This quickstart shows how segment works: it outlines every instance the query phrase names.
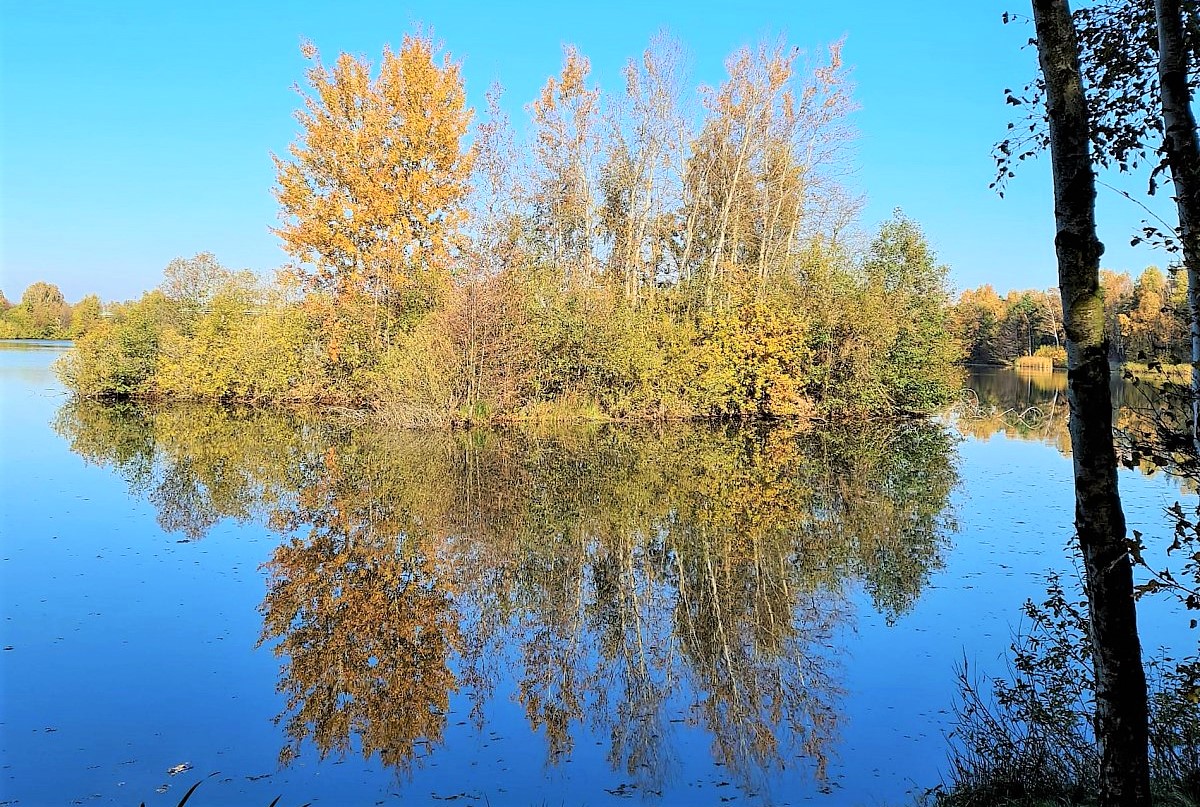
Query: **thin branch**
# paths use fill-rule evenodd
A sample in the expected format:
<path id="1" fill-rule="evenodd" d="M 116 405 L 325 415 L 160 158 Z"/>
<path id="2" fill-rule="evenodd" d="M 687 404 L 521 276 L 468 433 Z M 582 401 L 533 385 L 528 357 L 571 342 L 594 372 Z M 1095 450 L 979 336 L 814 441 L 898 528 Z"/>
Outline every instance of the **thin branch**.
<path id="1" fill-rule="evenodd" d="M 1133 197 L 1129 192 L 1119 189 L 1097 178 L 1096 183 L 1108 189 L 1113 191 L 1139 206 L 1147 213 L 1165 227 L 1172 233 L 1176 232 L 1176 227 L 1163 219 L 1150 208 L 1142 201 Z"/>

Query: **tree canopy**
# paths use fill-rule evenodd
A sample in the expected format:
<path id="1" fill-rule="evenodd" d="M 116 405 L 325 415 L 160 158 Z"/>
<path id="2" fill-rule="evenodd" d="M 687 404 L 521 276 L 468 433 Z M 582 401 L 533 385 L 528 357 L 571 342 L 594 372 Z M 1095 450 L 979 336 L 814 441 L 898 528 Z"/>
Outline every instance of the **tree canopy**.
<path id="1" fill-rule="evenodd" d="M 312 401 L 367 408 L 397 425 L 446 424 L 529 418 L 598 417 L 613 419 L 855 417 L 901 409 L 929 410 L 955 387 L 957 348 L 949 330 L 946 277 L 916 224 L 899 214 L 874 237 L 851 238 L 859 204 L 840 182 L 848 166 L 853 97 L 839 42 L 809 55 L 778 40 L 738 49 L 727 59 L 725 80 L 697 90 L 689 113 L 682 45 L 660 36 L 626 67 L 623 90 L 606 94 L 593 84 L 588 57 L 572 45 L 529 107 L 529 139 L 522 143 L 502 111 L 499 86 L 488 92 L 488 110 L 473 127 L 460 68 L 426 33 L 415 33 L 376 63 L 342 53 L 328 66 L 311 43 L 302 48 L 309 63 L 296 143 L 275 159 L 280 225 L 275 229 L 292 261 L 273 283 L 237 278 L 206 253 L 168 265 L 161 290 L 121 310 L 64 364 L 64 377 L 79 395 Z"/>

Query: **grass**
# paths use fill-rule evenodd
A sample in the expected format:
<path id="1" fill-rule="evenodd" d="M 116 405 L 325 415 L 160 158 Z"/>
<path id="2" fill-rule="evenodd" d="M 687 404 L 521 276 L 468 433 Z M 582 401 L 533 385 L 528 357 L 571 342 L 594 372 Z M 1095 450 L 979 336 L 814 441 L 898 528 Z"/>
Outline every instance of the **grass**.
<path id="1" fill-rule="evenodd" d="M 1099 754 L 1092 727 L 1095 694 L 1086 608 L 1077 583 L 1069 585 L 1053 574 L 1047 582 L 1047 599 L 1039 604 L 1028 600 L 1023 609 L 1025 620 L 1011 644 L 1008 675 L 982 680 L 969 673 L 965 660 L 957 672 L 959 693 L 947 781 L 926 793 L 918 802 L 926 807 L 1089 807 L 1098 805 Z M 1145 659 L 1150 703 L 1149 750 L 1153 804 L 1157 807 L 1200 807 L 1200 708 L 1187 664 L 1161 655 Z"/>
<path id="2" fill-rule="evenodd" d="M 1052 373 L 1054 369 L 1054 363 L 1052 358 L 1045 356 L 1022 356 L 1014 360 L 1014 368 L 1021 371 L 1031 372 Z"/>
<path id="3" fill-rule="evenodd" d="M 1141 380 L 1167 382 L 1179 384 L 1189 384 L 1191 379 L 1191 365 L 1187 363 L 1168 364 L 1156 362 L 1145 363 L 1139 362 L 1125 362 L 1122 366 L 1123 370 Z"/>
<path id="4" fill-rule="evenodd" d="M 560 423 L 597 423 L 610 422 L 614 419 L 607 415 L 597 400 L 587 397 L 570 394 L 563 397 L 550 400 L 541 400 L 529 403 L 516 415 L 508 419 L 514 422 L 525 422 L 555 424 Z"/>

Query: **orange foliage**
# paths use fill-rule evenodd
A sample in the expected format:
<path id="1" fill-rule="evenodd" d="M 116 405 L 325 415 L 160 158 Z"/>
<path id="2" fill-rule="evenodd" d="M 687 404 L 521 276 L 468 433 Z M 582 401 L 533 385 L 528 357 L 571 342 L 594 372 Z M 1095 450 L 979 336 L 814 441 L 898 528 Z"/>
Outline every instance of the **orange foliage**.
<path id="1" fill-rule="evenodd" d="M 340 303 L 354 303 L 377 345 L 442 299 L 449 284 L 452 258 L 458 243 L 473 156 L 461 144 L 470 121 L 459 65 L 446 56 L 437 61 L 437 47 L 427 35 L 406 35 L 398 53 L 386 48 L 376 74 L 367 60 L 342 53 L 331 68 L 324 65 L 314 45 L 305 44 L 301 51 L 312 62 L 307 78 L 314 95 L 307 95 L 297 117 L 303 129 L 300 140 L 289 148 L 289 159 L 274 157 L 282 225 L 275 230 L 295 262 L 292 268 L 308 290 L 329 294 Z M 345 324 L 328 312 L 336 335 L 345 331 Z"/>

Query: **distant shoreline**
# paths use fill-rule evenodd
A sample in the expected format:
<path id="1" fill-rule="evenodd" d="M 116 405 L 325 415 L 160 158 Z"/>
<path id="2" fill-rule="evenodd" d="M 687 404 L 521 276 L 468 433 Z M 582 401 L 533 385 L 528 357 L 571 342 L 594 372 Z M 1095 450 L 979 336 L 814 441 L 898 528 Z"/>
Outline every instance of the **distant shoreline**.
<path id="1" fill-rule="evenodd" d="M 62 340 L 31 338 L 0 338 L 0 345 L 6 346 L 26 348 L 59 348 L 64 349 L 73 347 L 75 341 L 71 340 Z"/>

